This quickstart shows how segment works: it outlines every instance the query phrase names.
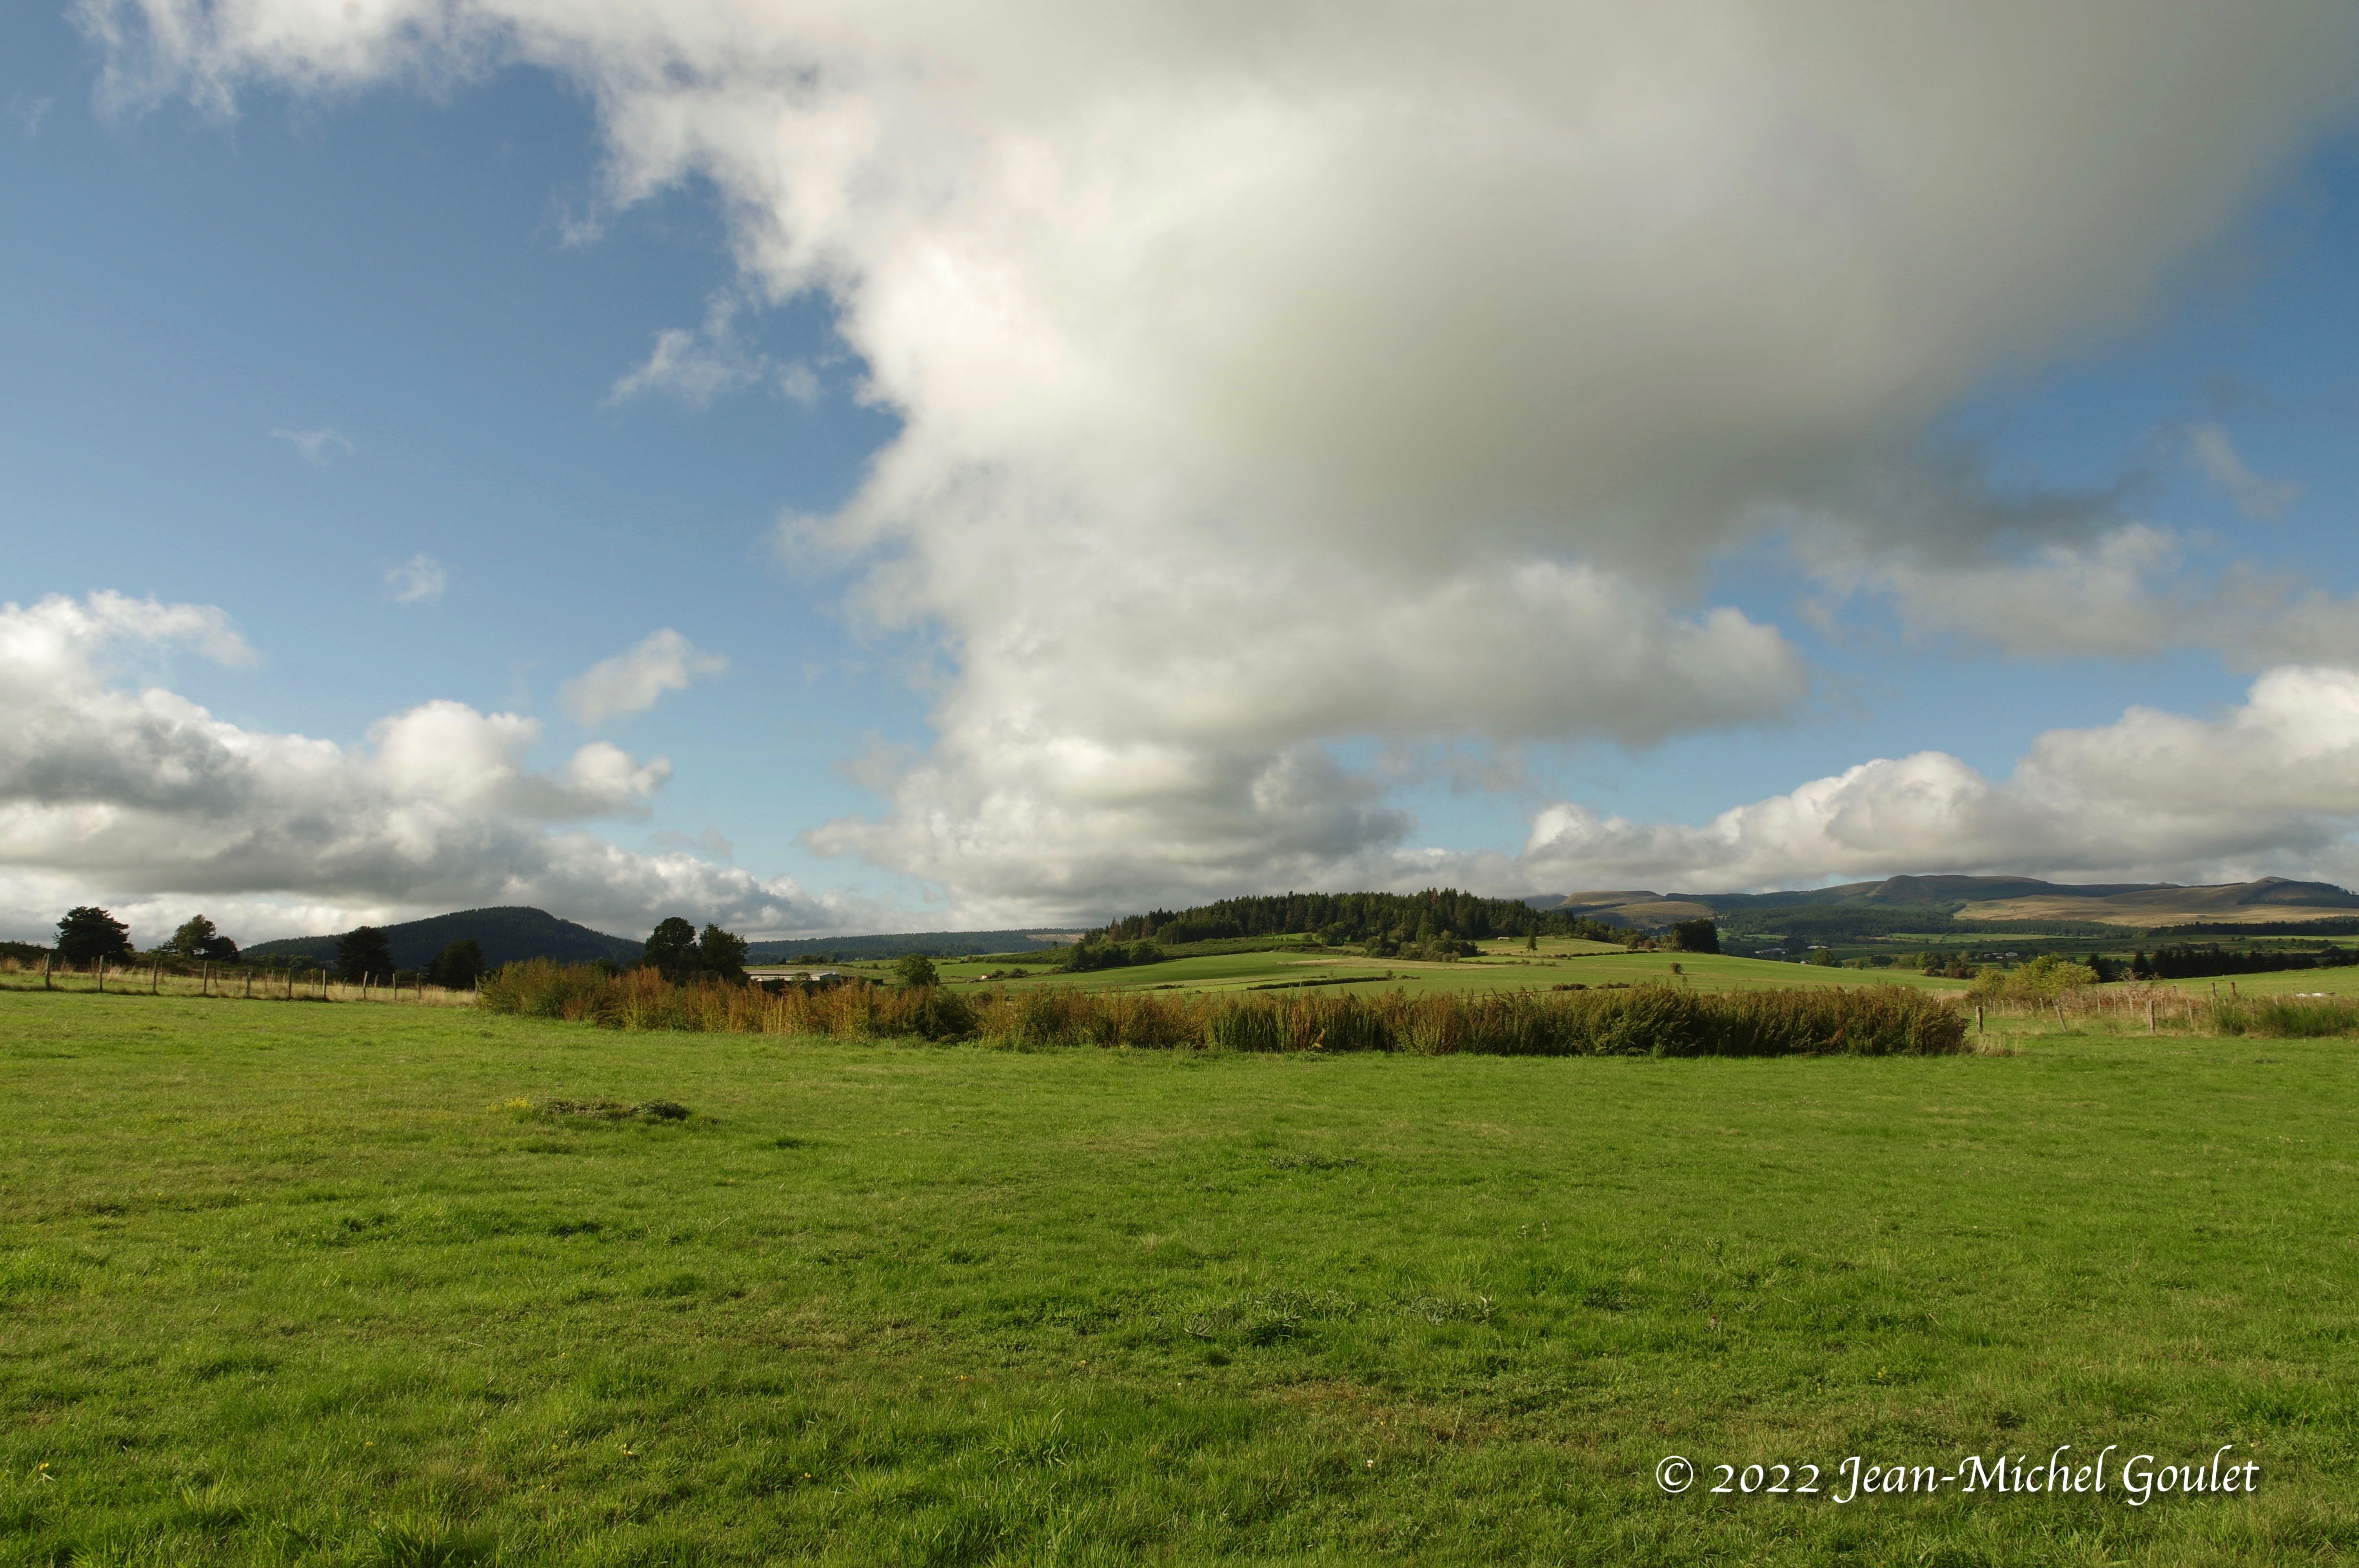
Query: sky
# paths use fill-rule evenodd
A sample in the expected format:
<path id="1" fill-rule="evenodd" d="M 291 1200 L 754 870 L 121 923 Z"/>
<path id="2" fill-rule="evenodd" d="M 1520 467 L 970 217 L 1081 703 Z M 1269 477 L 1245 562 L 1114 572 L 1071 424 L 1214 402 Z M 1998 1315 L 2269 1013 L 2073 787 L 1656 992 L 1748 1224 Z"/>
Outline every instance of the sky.
<path id="1" fill-rule="evenodd" d="M 674 913 L 756 935 L 1074 924 L 1245 892 L 1456 885 L 1506 897 L 1606 888 L 1730 892 L 1942 871 L 2201 882 L 2272 874 L 2359 882 L 2359 9 L 2349 5 L 1997 4 L 1927 16 L 1868 5 L 1101 5 L 714 0 L 87 0 L 0 13 L 0 937 L 39 939 L 69 905 L 103 903 L 147 943 L 201 910 L 242 941 L 516 903 L 633 935 Z"/>

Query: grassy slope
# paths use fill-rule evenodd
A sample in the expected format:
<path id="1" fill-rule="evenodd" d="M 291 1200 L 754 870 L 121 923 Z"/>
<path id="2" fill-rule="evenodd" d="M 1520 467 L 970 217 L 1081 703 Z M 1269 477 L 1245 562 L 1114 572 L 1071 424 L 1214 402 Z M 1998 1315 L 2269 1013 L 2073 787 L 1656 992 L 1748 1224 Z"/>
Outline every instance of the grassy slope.
<path id="1" fill-rule="evenodd" d="M 734 1037 L 629 1035 L 445 1011 L 5 994 L 0 1019 L 0 1552 L 26 1561 L 418 1563 L 1098 1562 L 2292 1562 L 2359 1549 L 2348 1369 L 2358 1209 L 2349 1153 L 2359 1071 L 2348 1044 L 2060 1037 L 2013 1058 L 1718 1061 L 1166 1057 L 807 1045 Z M 2232 1500 L 1663 1498 L 1649 1478 L 1657 1458 L 1934 1461 L 2119 1441 L 2179 1457 L 2234 1440 L 2265 1467 L 2260 1497 Z M 679 1099 L 698 1114 L 681 1125 L 571 1126 L 503 1108 L 514 1098 Z"/>

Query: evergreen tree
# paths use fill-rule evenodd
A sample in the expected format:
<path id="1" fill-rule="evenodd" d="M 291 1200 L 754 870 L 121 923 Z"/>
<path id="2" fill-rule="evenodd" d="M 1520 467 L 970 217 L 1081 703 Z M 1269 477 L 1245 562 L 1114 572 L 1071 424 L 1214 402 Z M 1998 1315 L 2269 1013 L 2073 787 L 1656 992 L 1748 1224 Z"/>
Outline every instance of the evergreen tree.
<path id="1" fill-rule="evenodd" d="M 134 951 L 125 924 L 114 919 L 108 911 L 92 906 L 76 906 L 58 922 L 57 956 L 70 964 L 85 964 L 127 957 Z"/>
<path id="2" fill-rule="evenodd" d="M 382 928 L 364 925 L 337 938 L 335 967 L 337 977 L 347 981 L 357 981 L 366 975 L 384 977 L 390 975 L 394 966 L 386 938 Z"/>

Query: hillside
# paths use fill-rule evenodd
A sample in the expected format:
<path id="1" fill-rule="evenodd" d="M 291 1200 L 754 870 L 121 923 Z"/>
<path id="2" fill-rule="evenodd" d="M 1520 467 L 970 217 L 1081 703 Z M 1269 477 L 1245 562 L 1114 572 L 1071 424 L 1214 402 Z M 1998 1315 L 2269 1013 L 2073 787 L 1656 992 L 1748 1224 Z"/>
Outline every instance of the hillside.
<path id="1" fill-rule="evenodd" d="M 2147 926 L 2197 922 L 2239 924 L 2284 922 L 2315 910 L 2317 918 L 2330 918 L 2332 913 L 2359 909 L 2359 896 L 2333 885 L 2270 877 L 2248 883 L 2205 887 L 2160 887 L 2093 899 L 2060 898 L 2052 893 L 2034 894 L 1971 905 L 1966 913 L 1975 919 L 2022 920 L 2060 915 L 2115 925 Z"/>
<path id="2" fill-rule="evenodd" d="M 916 953 L 936 957 L 1021 952 L 1033 948 L 1055 946 L 1079 933 L 1038 928 L 1026 930 L 913 933 L 757 941 L 749 945 L 747 961 L 762 965 L 817 954 L 826 954 L 831 960 L 883 959 Z"/>
<path id="3" fill-rule="evenodd" d="M 604 958 L 626 963 L 644 955 L 644 941 L 603 934 L 531 907 L 505 906 L 452 913 L 384 927 L 395 964 L 405 970 L 422 968 L 450 943 L 471 937 L 481 946 L 486 964 L 493 967 L 533 957 L 548 957 L 567 962 L 586 962 Z M 332 960 L 339 935 L 318 935 L 260 943 L 244 950 L 248 957 L 299 957 L 316 961 Z"/>
<path id="4" fill-rule="evenodd" d="M 1583 892 L 1528 901 L 1552 912 L 1651 927 L 1709 913 L 1727 926 L 1743 930 L 1821 933 L 1839 929 L 1863 934 L 1946 929 L 1952 922 L 2072 922 L 2142 927 L 2199 921 L 2237 923 L 2299 921 L 2310 910 L 2319 918 L 2359 907 L 2359 896 L 2332 884 L 2270 877 L 2245 883 L 2188 887 L 2164 883 L 2070 884 L 2030 877 L 1944 875 L 1900 876 L 1818 889 L 1752 893 L 1659 893 L 1644 890 Z"/>

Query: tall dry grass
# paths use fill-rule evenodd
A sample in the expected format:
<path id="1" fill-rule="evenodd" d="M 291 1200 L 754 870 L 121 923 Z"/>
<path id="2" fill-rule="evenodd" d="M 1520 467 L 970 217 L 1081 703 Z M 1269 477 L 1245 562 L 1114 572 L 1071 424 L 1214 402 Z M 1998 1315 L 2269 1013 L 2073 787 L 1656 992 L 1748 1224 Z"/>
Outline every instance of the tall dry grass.
<path id="1" fill-rule="evenodd" d="M 539 961 L 509 966 L 484 981 L 480 1003 L 485 1010 L 595 1023 L 604 1027 L 863 1039 L 969 1040 L 1012 1050 L 1093 1044 L 1103 1048 L 1249 1051 L 1392 1051 L 1420 1054 L 1652 1055 L 1918 1054 L 1955 1053 L 1965 1048 L 1965 1019 L 1953 1004 L 1903 987 L 1831 988 L 1716 994 L 1664 986 L 1566 992 L 1216 996 L 1037 988 L 957 992 L 945 988 L 892 989 L 865 985 L 790 989 L 782 994 L 711 982 L 676 986 L 648 968 L 609 978 L 594 968 Z"/>

